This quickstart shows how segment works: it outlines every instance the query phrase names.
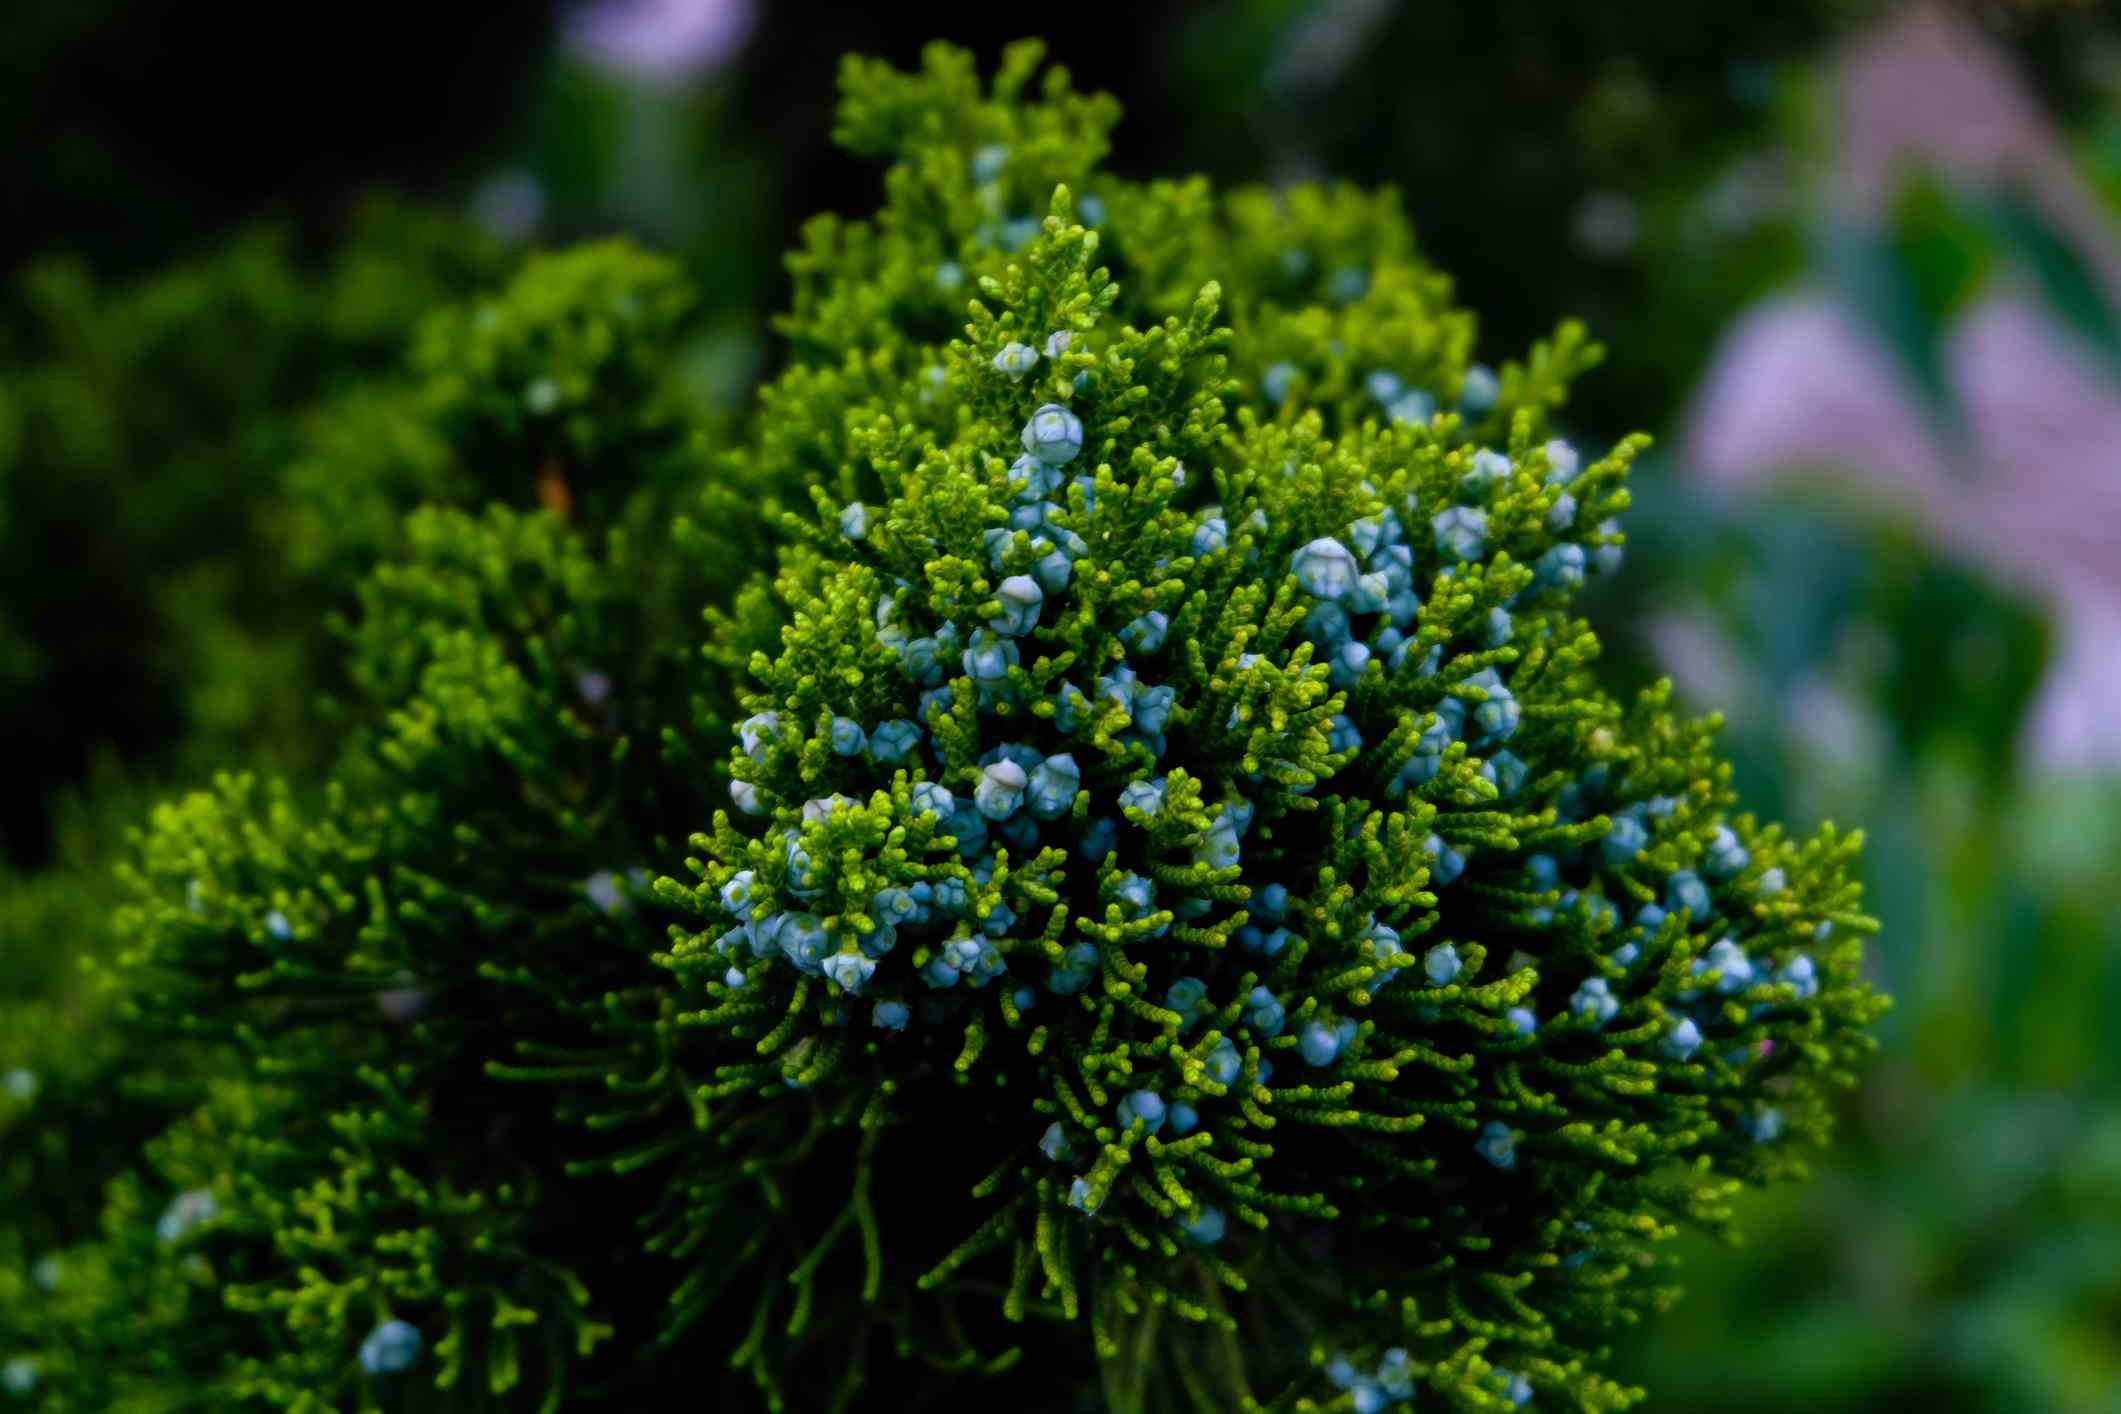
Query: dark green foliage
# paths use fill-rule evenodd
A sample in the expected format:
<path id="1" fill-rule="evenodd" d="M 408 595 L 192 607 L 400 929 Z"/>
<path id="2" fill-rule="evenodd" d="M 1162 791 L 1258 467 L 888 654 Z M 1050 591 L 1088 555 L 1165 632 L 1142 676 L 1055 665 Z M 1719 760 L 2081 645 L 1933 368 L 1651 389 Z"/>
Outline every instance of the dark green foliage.
<path id="1" fill-rule="evenodd" d="M 424 323 L 410 364 L 324 409 L 287 481 L 294 557 L 324 594 L 359 579 L 338 640 L 341 730 L 327 780 L 230 776 L 152 811 L 124 868 L 112 991 L 136 1035 L 198 1057 L 185 1113 L 105 1195 L 102 1239 L 68 1233 L 84 1278 L 60 1303 L 0 1287 L 0 1333 L 38 1353 L 48 1409 L 898 1408 L 1083 1389 L 1112 1409 L 1352 1409 L 1409 1397 L 1471 1410 L 1510 1407 L 1514 1377 L 1551 1408 L 1620 1409 L 1639 1397 L 1600 1374 L 1602 1332 L 1671 1299 L 1659 1242 L 1683 1224 L 1715 1227 L 1737 1185 L 1797 1175 L 1881 1003 L 1862 983 L 1850 837 L 1795 841 L 1739 815 L 1707 724 L 1675 719 L 1662 687 L 1624 705 L 1601 691 L 1572 589 L 1618 567 L 1633 441 L 1581 460 L 1546 424 L 1596 350 L 1574 326 L 1492 373 L 1389 193 L 1124 182 L 1099 169 L 1116 106 L 1078 93 L 1027 44 L 983 87 L 967 56 L 938 46 L 917 75 L 850 60 L 838 136 L 890 164 L 875 221 L 818 220 L 795 255 L 788 363 L 726 454 L 683 392 L 684 285 L 660 260 L 612 245 L 531 260 L 504 291 Z M 425 1342 L 405 1370 L 379 1369 L 371 1342 L 402 1320 Z"/>
<path id="2" fill-rule="evenodd" d="M 0 713 L 8 722 L 18 770 L 0 840 L 17 860 L 41 859 L 50 822 L 40 811 L 54 788 L 82 778 L 82 746 L 119 748 L 135 763 L 188 755 L 194 765 L 257 749 L 295 760 L 306 754 L 305 713 L 313 668 L 299 650 L 327 600 L 290 576 L 282 551 L 281 477 L 319 403 L 398 365 L 408 331 L 432 309 L 498 276 L 507 254 L 459 224 L 393 202 L 369 201 L 357 213 L 343 247 L 321 262 L 304 255 L 284 229 L 259 226 L 191 264 L 128 285 L 104 286 L 76 262 L 52 260 L 19 275 L 0 308 Z"/>

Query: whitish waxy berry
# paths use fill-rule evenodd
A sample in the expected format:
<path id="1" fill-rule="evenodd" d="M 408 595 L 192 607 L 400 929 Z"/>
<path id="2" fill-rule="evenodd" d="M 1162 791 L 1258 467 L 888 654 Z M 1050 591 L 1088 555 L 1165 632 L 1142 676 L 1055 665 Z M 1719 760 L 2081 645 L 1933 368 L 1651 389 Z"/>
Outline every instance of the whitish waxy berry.
<path id="1" fill-rule="evenodd" d="M 26 1356 L 16 1356 L 8 1359 L 4 1364 L 0 1364 L 0 1389 L 4 1389 L 10 1396 L 26 1396 L 34 1392 L 40 1380 L 41 1366 L 35 1358 Z"/>
<path id="2" fill-rule="evenodd" d="M 900 1001 L 878 1001 L 872 1012 L 872 1023 L 876 1028 L 896 1032 L 903 1032 L 910 1019 L 910 1009 Z"/>
<path id="3" fill-rule="evenodd" d="M 1488 527 L 1486 513 L 1478 508 L 1454 506 L 1431 518 L 1437 552 L 1448 561 L 1467 562 L 1478 560 L 1484 551 Z"/>
<path id="4" fill-rule="evenodd" d="M 1197 1019 L 1206 1000 L 1207 992 L 1206 982 L 1196 977 L 1187 976 L 1180 978 L 1166 990 L 1164 1001 L 1165 1006 L 1179 1015 L 1185 1023 L 1189 1024 Z"/>
<path id="5" fill-rule="evenodd" d="M 979 783 L 975 790 L 975 804 L 981 815 L 992 821 L 1005 820 L 1022 804 L 1028 783 L 1027 772 L 1014 761 L 1001 760 L 984 767 Z"/>
<path id="6" fill-rule="evenodd" d="M 1045 595 L 1039 584 L 1029 576 L 1015 575 L 1003 580 L 997 591 L 997 599 L 1002 611 L 987 622 L 997 632 L 1013 636 L 1028 634 L 1037 624 Z"/>
<path id="7" fill-rule="evenodd" d="M 821 976 L 824 959 L 831 954 L 831 940 L 822 920 L 815 913 L 794 912 L 781 915 L 779 927 L 775 935 L 781 952 L 787 960 L 808 976 Z"/>
<path id="8" fill-rule="evenodd" d="M 1080 418 L 1065 406 L 1049 403 L 1038 409 L 1024 427 L 1021 439 L 1024 450 L 1048 466 L 1062 466 L 1073 460 L 1083 449 L 1084 429 Z"/>
<path id="9" fill-rule="evenodd" d="M 1680 1018 L 1672 1024 L 1661 1044 L 1665 1054 L 1672 1059 L 1683 1062 L 1690 1060 L 1702 1043 L 1703 1038 L 1697 1024 L 1690 1018 Z"/>
<path id="10" fill-rule="evenodd" d="M 1226 1230 L 1226 1218 L 1221 1209 L 1212 1205 L 1203 1205 L 1198 1212 L 1182 1223 L 1182 1231 L 1189 1242 L 1199 1246 L 1212 1246 L 1223 1240 Z"/>
<path id="11" fill-rule="evenodd" d="M 869 745 L 872 754 L 880 764 L 896 764 L 907 759 L 919 744 L 922 730 L 913 722 L 901 718 L 883 722 L 870 736 Z"/>
<path id="12" fill-rule="evenodd" d="M 1576 478 L 1580 471 L 1580 459 L 1575 449 L 1568 443 L 1560 439 L 1551 439 L 1543 447 L 1548 464 L 1547 481 L 1557 484 L 1568 484 Z"/>
<path id="13" fill-rule="evenodd" d="M 1703 870 L 1713 879 L 1728 878 L 1746 869 L 1751 857 L 1734 832 L 1727 827 L 1718 827 L 1712 836 L 1704 853 Z"/>
<path id="14" fill-rule="evenodd" d="M 1393 401 L 1386 411 L 1391 422 L 1418 425 L 1426 425 L 1434 415 L 1436 406 L 1434 397 L 1423 390 L 1409 390 Z"/>
<path id="15" fill-rule="evenodd" d="M 1663 906 L 1670 912 L 1687 911 L 1696 922 L 1707 917 L 1712 907 L 1710 894 L 1706 886 L 1692 871 L 1678 870 L 1667 879 Z"/>
<path id="16" fill-rule="evenodd" d="M 749 918 L 755 872 L 747 869 L 739 872 L 723 885 L 719 892 L 722 904 L 729 913 L 741 920 Z"/>
<path id="17" fill-rule="evenodd" d="M 1570 1010 L 1577 1017 L 1591 1023 L 1594 1028 L 1601 1028 L 1619 1012 L 1619 1001 L 1612 996 L 1609 983 L 1603 977 L 1594 977 L 1585 980 L 1571 997 Z"/>
<path id="18" fill-rule="evenodd" d="M 1344 1042 L 1336 1028 L 1318 1020 L 1307 1022 L 1299 1036 L 1299 1053 L 1306 1062 L 1315 1067 L 1329 1066 L 1338 1058 Z"/>
<path id="19" fill-rule="evenodd" d="M 1325 649 L 1336 649 L 1348 640 L 1351 630 L 1349 614 L 1340 604 L 1329 599 L 1321 599 L 1307 614 L 1304 623 L 1304 632 L 1314 643 Z"/>
<path id="20" fill-rule="evenodd" d="M 372 1377 L 400 1373 L 410 1368 L 418 1358 L 423 1342 L 419 1331 L 404 1320 L 392 1319 L 379 1324 L 362 1341 L 359 1351 L 359 1360 L 363 1370 Z"/>
<path id="21" fill-rule="evenodd" d="M 847 717 L 834 717 L 830 732 L 830 744 L 835 754 L 845 757 L 859 756 L 868 746 L 867 737 L 860 724 Z"/>
<path id="22" fill-rule="evenodd" d="M 1797 999 L 1802 1001 L 1811 999 L 1819 993 L 1819 983 L 1813 962 L 1810 956 L 1799 954 L 1774 975 L 1776 981 L 1795 987 Z"/>
<path id="23" fill-rule="evenodd" d="M 769 711 L 755 714 L 739 724 L 739 739 L 742 750 L 755 763 L 764 761 L 769 743 L 778 737 L 780 718 L 778 713 Z"/>
<path id="24" fill-rule="evenodd" d="M 1726 995 L 1743 990 L 1752 984 L 1754 977 L 1754 967 L 1751 960 L 1739 945 L 1729 938 L 1723 938 L 1713 944 L 1702 958 L 1696 960 L 1694 970 L 1697 974 L 1713 970 L 1720 975 L 1715 987 L 1716 993 Z"/>
<path id="25" fill-rule="evenodd" d="M 1054 1161 L 1063 1163 L 1072 1162 L 1075 1156 L 1074 1150 L 1060 1121 L 1054 1121 L 1048 1127 L 1040 1141 L 1041 1152 Z"/>
<path id="26" fill-rule="evenodd" d="M 1456 949 L 1453 945 L 1446 943 L 1431 947 L 1424 957 L 1424 970 L 1430 983 L 1439 987 L 1447 985 L 1455 980 L 1461 971 L 1462 965 Z"/>
<path id="27" fill-rule="evenodd" d="M 1009 669 L 1020 663 L 1020 652 L 1010 637 L 998 636 L 983 628 L 975 634 L 971 644 L 963 653 L 961 659 L 964 673 L 980 685 L 998 685 L 1006 681 Z"/>
<path id="28" fill-rule="evenodd" d="M 840 532 L 847 540 L 859 542 L 866 539 L 870 524 L 870 512 L 864 504 L 858 501 L 850 503 L 841 510 L 838 521 Z"/>
<path id="29" fill-rule="evenodd" d="M 1371 651 L 1367 644 L 1351 639 L 1337 646 L 1327 658 L 1330 679 L 1335 687 L 1345 689 L 1351 688 L 1360 681 L 1371 660 Z"/>
<path id="30" fill-rule="evenodd" d="M 1300 548 L 1291 557 L 1290 570 L 1306 593 L 1325 600 L 1339 600 L 1354 588 L 1360 572 L 1355 556 L 1345 545 L 1329 537 L 1321 537 Z"/>
<path id="31" fill-rule="evenodd" d="M 1497 750 L 1496 754 L 1480 764 L 1480 776 L 1495 783 L 1495 793 L 1507 799 L 1525 789 L 1525 780 L 1531 779 L 1531 768 L 1509 750 Z"/>
<path id="32" fill-rule="evenodd" d="M 1336 714 L 1330 721 L 1331 732 L 1328 743 L 1330 749 L 1337 754 L 1346 754 L 1359 751 L 1362 744 L 1362 735 L 1352 719 L 1343 714 Z"/>
<path id="33" fill-rule="evenodd" d="M 860 953 L 840 952 L 827 959 L 823 967 L 824 975 L 848 993 L 859 993 L 876 971 L 876 960 Z"/>
<path id="34" fill-rule="evenodd" d="M 1169 619 L 1162 611 L 1150 610 L 1128 623 L 1119 633 L 1120 641 L 1133 651 L 1146 655 L 1155 653 L 1163 646 L 1169 629 Z"/>
<path id="35" fill-rule="evenodd" d="M 1500 382 L 1493 370 L 1482 364 L 1474 364 L 1467 369 L 1461 384 L 1459 404 L 1461 411 L 1469 417 L 1483 417 L 1494 405 L 1500 393 Z"/>
<path id="36" fill-rule="evenodd" d="M 1153 1091 L 1139 1090 L 1128 1093 L 1118 1104 L 1117 1115 L 1119 1125 L 1123 1130 L 1139 1122 L 1144 1126 L 1148 1134 L 1153 1135 L 1160 1131 L 1167 1117 L 1167 1110 L 1163 1099 Z"/>
<path id="37" fill-rule="evenodd" d="M 1521 720 L 1521 707 L 1509 689 L 1498 682 L 1485 688 L 1486 698 L 1473 711 L 1473 723 L 1479 729 L 1481 745 L 1501 742 L 1510 738 L 1516 731 Z"/>
<path id="38" fill-rule="evenodd" d="M 1473 454 L 1469 470 L 1460 478 L 1460 490 L 1473 499 L 1486 499 L 1500 486 L 1507 482 L 1512 469 L 1511 460 L 1501 452 L 1483 448 Z"/>
<path id="39" fill-rule="evenodd" d="M 1020 382 L 1033 368 L 1040 358 L 1038 351 L 1022 343 L 1011 342 L 993 357 L 992 366 L 1015 382 Z"/>
<path id="40" fill-rule="evenodd" d="M 1046 758 L 1030 772 L 1027 785 L 1029 803 L 1034 815 L 1043 820 L 1053 820 L 1070 810 L 1080 785 L 1080 770 L 1071 754 L 1057 754 Z"/>
<path id="41" fill-rule="evenodd" d="M 1221 818 L 1211 827 L 1195 850 L 1196 861 L 1212 869 L 1227 869 L 1237 865 L 1242 854 L 1242 844 L 1234 825 L 1226 818 Z"/>
<path id="42" fill-rule="evenodd" d="M 1586 557 L 1582 546 L 1571 542 L 1553 546 L 1541 554 L 1535 562 L 1535 570 L 1540 582 L 1549 586 L 1570 590 L 1580 588 L 1585 581 Z"/>
<path id="43" fill-rule="evenodd" d="M 26 1104 L 36 1096 L 39 1086 L 36 1074 L 26 1068 L 17 1066 L 9 1069 L 0 1083 L 11 1098 Z"/>
<path id="44" fill-rule="evenodd" d="M 1641 821 L 1633 815 L 1623 814 L 1613 819 L 1611 828 L 1599 845 L 1601 856 L 1607 864 L 1617 867 L 1630 863 L 1648 843 L 1648 833 Z"/>
<path id="45" fill-rule="evenodd" d="M 1516 1168 L 1516 1137 L 1508 1124 L 1498 1120 L 1487 1122 L 1475 1147 L 1477 1154 L 1499 1170 L 1512 1171 Z"/>
<path id="46" fill-rule="evenodd" d="M 1248 1026 L 1261 1037 L 1270 1039 L 1280 1034 L 1285 1024 L 1285 1008 L 1270 990 L 1262 986 L 1253 989 L 1248 998 L 1248 1008 L 1245 1019 Z"/>

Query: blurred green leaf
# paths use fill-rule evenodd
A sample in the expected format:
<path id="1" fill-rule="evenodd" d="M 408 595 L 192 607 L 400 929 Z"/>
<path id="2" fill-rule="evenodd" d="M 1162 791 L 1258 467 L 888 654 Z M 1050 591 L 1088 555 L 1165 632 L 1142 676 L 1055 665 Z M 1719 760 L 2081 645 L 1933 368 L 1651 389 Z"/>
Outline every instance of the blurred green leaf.
<path id="1" fill-rule="evenodd" d="M 1992 243 L 1985 230 L 1938 179 L 1919 172 L 1902 186 L 1884 229 L 1851 224 L 1829 226 L 1820 237 L 1818 263 L 1835 293 L 1886 349 L 1912 385 L 1948 465 L 1964 471 L 1970 464 L 1963 418 L 1946 376 L 1942 340 L 1946 326 L 1978 289 L 1992 260 Z"/>
<path id="2" fill-rule="evenodd" d="M 2110 373 L 2121 378 L 2121 323 L 2100 282 L 2077 248 L 2023 192 L 2009 191 L 1980 199 L 1979 211 L 2003 248 L 2030 273 L 2051 317 L 2098 353 Z"/>

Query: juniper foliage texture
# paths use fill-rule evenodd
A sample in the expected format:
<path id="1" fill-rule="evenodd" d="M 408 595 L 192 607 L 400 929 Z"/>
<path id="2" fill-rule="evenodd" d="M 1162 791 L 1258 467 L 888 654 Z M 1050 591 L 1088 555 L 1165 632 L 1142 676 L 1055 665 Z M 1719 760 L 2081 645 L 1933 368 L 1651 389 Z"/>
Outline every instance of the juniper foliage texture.
<path id="1" fill-rule="evenodd" d="M 1623 704 L 1601 690 L 1574 591 L 1620 568 L 1632 438 L 1593 460 L 1556 437 L 1548 419 L 1598 352 L 1574 326 L 1492 372 L 1390 193 L 1126 182 L 1101 169 L 1117 110 L 1020 45 L 984 85 L 966 54 L 936 46 L 917 73 L 848 61 L 838 136 L 889 165 L 873 220 L 819 219 L 794 257 L 787 363 L 726 455 L 709 463 L 662 396 L 673 359 L 652 342 L 665 286 L 620 260 L 575 283 L 529 284 L 423 346 L 455 369 L 431 410 L 482 492 L 412 513 L 345 626 L 345 749 L 323 788 L 234 778 L 156 810 L 127 869 L 115 982 L 136 1025 L 222 1059 L 197 1108 L 111 1189 L 81 1308 L 38 1329 L 49 1408 L 173 1408 L 180 1387 L 234 1406 L 297 1409 L 655 1408 L 726 1367 L 740 1408 L 899 1408 L 1075 1380 L 1087 1407 L 1133 1410 L 1623 1409 L 1641 1397 L 1601 1372 L 1603 1333 L 1674 1298 L 1660 1242 L 1684 1224 L 1720 1226 L 1738 1186 L 1800 1176 L 1882 1003 L 1862 982 L 1853 835 L 1798 840 L 1734 811 L 1711 722 L 1676 717 L 1663 687 Z"/>

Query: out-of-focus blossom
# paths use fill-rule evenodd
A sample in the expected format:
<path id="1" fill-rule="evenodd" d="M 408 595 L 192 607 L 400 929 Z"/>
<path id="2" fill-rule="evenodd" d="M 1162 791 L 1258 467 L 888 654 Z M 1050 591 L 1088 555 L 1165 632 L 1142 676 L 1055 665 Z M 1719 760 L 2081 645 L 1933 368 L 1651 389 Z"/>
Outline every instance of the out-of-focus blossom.
<path id="1" fill-rule="evenodd" d="M 1890 351 L 1844 306 L 1824 292 L 1802 291 L 1769 300 L 1738 321 L 1712 361 L 1681 436 L 1684 463 L 1715 485 L 1733 493 L 1792 470 L 1830 471 L 1850 478 L 1845 489 L 2047 604 L 2056 624 L 2057 654 L 2029 715 L 2024 750 L 2033 762 L 2057 768 L 2121 760 L 2121 566 L 2121 388 L 2096 353 L 2059 325 L 2023 283 L 2000 282 L 1981 293 L 1942 333 L 1938 358 L 1964 445 L 1948 449 Z M 1919 4 L 1844 56 L 1837 78 L 1841 124 L 1832 195 L 1844 221 L 1878 220 L 1911 159 L 1950 171 L 1958 179 L 2007 185 L 2034 203 L 2112 291 L 2121 290 L 2121 245 L 2069 168 L 2060 145 L 2002 61 L 1939 8 Z"/>
<path id="2" fill-rule="evenodd" d="M 1910 162 L 1920 162 L 1969 183 L 2022 190 L 2099 264 L 2112 291 L 2121 275 L 2121 251 L 2115 248 L 2098 204 L 2074 173 L 2062 141 L 2006 57 L 1938 0 L 1919 0 L 1901 7 L 1891 20 L 1844 49 L 1832 78 L 1836 118 L 1832 203 L 1844 217 L 1877 222 L 1891 209 Z"/>
<path id="3" fill-rule="evenodd" d="M 730 59 L 749 37 L 757 18 L 753 0 L 596 0 L 575 10 L 569 17 L 565 35 L 570 49 L 587 62 L 623 76 L 658 85 L 677 86 L 693 80 Z"/>

